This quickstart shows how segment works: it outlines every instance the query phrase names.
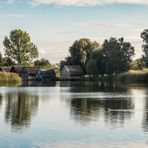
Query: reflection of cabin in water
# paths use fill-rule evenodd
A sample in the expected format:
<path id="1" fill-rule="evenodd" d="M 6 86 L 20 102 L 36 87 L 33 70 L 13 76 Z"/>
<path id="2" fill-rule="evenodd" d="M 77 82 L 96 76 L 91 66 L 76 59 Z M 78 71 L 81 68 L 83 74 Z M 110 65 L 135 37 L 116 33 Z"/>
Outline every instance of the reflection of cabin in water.
<path id="1" fill-rule="evenodd" d="M 80 65 L 72 65 L 70 66 L 64 66 L 61 72 L 61 79 L 64 80 L 81 80 L 83 77 L 84 73 Z"/>

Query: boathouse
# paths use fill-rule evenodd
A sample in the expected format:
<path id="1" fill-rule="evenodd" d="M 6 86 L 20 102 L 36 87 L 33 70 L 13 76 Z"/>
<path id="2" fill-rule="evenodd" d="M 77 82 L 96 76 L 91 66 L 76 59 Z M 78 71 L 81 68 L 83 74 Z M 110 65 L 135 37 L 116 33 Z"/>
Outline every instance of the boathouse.
<path id="1" fill-rule="evenodd" d="M 20 72 L 20 75 L 23 81 L 33 80 L 37 80 L 36 79 L 37 74 L 40 69 L 39 67 L 23 67 Z"/>
<path id="2" fill-rule="evenodd" d="M 50 81 L 55 81 L 56 79 L 56 74 L 54 70 L 52 69 L 47 70 L 43 69 L 39 71 L 38 71 L 37 75 L 37 79 L 40 80 L 45 81 L 43 80 Z"/>
<path id="3" fill-rule="evenodd" d="M 84 74 L 84 73 L 80 65 L 69 65 L 71 66 L 68 65 L 66 66 L 64 66 L 61 72 L 61 80 L 81 80 L 83 78 Z"/>

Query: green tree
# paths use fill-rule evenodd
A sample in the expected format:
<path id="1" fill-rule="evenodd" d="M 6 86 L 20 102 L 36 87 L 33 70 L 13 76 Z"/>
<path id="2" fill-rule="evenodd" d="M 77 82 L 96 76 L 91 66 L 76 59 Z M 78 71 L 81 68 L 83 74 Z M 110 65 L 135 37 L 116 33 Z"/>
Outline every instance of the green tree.
<path id="1" fill-rule="evenodd" d="M 27 65 L 32 63 L 33 59 L 37 58 L 38 56 L 38 52 L 37 48 L 31 41 L 31 39 L 29 35 L 26 31 L 23 31 L 19 29 L 16 29 L 11 31 L 9 37 L 8 36 L 4 38 L 4 39 L 3 43 L 5 48 L 4 47 L 5 55 L 13 60 L 11 61 L 15 61 L 16 64 L 19 65 Z"/>
<path id="2" fill-rule="evenodd" d="M 148 29 L 145 29 L 141 34 L 141 38 L 143 39 L 144 45 L 143 43 L 142 47 L 144 53 L 143 58 L 142 58 L 146 67 L 148 67 Z"/>
<path id="3" fill-rule="evenodd" d="M 3 57 L 1 53 L 0 54 L 0 66 L 3 66 Z"/>
<path id="4" fill-rule="evenodd" d="M 117 39 L 112 37 L 108 40 L 105 40 L 102 46 L 102 57 L 104 57 L 105 65 L 105 73 L 109 75 L 111 75 L 115 74 L 129 70 L 130 66 L 130 62 L 132 61 L 132 56 L 134 55 L 134 51 L 135 51 L 133 46 L 128 42 L 124 42 L 124 38 L 121 38 Z"/>
<path id="5" fill-rule="evenodd" d="M 39 60 L 37 60 L 34 62 L 34 66 L 38 66 L 42 68 L 49 69 L 52 65 L 51 64 L 47 59 L 43 58 Z"/>
<path id="6" fill-rule="evenodd" d="M 94 77 L 98 75 L 97 71 L 98 73 L 97 64 L 97 60 L 95 59 L 91 59 L 87 62 L 87 66 L 86 70 L 87 68 L 87 73 L 90 77 Z"/>
<path id="7" fill-rule="evenodd" d="M 141 59 L 137 59 L 131 62 L 130 67 L 130 69 L 135 70 L 142 70 L 144 67 L 144 63 L 142 59 L 140 58 Z"/>
<path id="8" fill-rule="evenodd" d="M 98 42 L 94 41 L 94 42 L 89 39 L 85 38 L 83 38 L 79 40 L 76 40 L 70 48 L 69 47 L 70 57 L 69 55 L 66 59 L 65 57 L 65 61 L 62 61 L 62 67 L 65 63 L 65 65 L 80 65 L 86 73 L 86 69 L 87 63 L 91 57 L 94 51 L 99 49 L 100 48 L 100 44 Z"/>
<path id="9" fill-rule="evenodd" d="M 7 66 L 5 67 L 10 66 L 16 65 L 15 64 L 14 60 L 13 62 L 12 59 L 9 57 L 4 57 L 2 62 L 2 66 Z"/>

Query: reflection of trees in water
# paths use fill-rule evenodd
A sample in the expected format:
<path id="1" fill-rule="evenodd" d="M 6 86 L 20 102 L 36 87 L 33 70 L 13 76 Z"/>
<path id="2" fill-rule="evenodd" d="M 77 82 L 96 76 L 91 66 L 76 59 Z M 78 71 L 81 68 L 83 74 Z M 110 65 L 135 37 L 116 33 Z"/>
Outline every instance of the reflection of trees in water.
<path id="1" fill-rule="evenodd" d="M 148 132 L 148 98 L 146 97 L 144 99 L 144 110 L 143 114 L 145 114 L 143 116 L 142 127 L 145 132 Z M 148 91 L 146 91 L 146 95 L 147 97 L 148 95 Z"/>
<path id="2" fill-rule="evenodd" d="M 36 87 L 42 87 L 47 86 L 52 87 L 56 86 L 56 81 L 24 81 L 22 85 L 23 86 L 36 86 L 34 87 L 38 86 Z"/>
<path id="3" fill-rule="evenodd" d="M 0 94 L 0 107 L 2 104 L 3 97 L 2 94 Z"/>
<path id="4" fill-rule="evenodd" d="M 38 97 L 27 93 L 9 93 L 6 98 L 6 109 L 5 116 L 6 122 L 10 122 L 12 126 L 12 127 L 15 131 L 17 130 L 21 130 L 25 127 L 28 127 L 30 125 L 32 116 L 34 116 L 36 113 L 38 106 Z"/>
<path id="5" fill-rule="evenodd" d="M 104 114 L 105 122 L 107 123 L 118 124 L 118 123 L 120 124 L 124 124 L 125 119 L 130 119 L 132 114 L 134 113 L 131 110 L 135 108 L 135 106 L 131 98 L 126 98 L 128 99 L 122 98 L 120 100 L 116 99 L 112 98 L 114 99 L 107 99 L 102 102 L 102 106 L 104 109 Z"/>
<path id="6" fill-rule="evenodd" d="M 74 118 L 75 119 L 79 121 L 86 122 L 96 118 L 99 114 L 99 112 L 100 104 L 98 100 L 83 98 L 82 99 L 76 98 L 77 99 L 72 99 L 71 102 L 71 114 Z"/>
<path id="7" fill-rule="evenodd" d="M 117 84 L 113 83 L 108 83 L 110 82 L 103 83 L 96 81 L 61 81 L 60 84 L 61 87 L 70 87 L 72 93 L 73 92 L 96 92 L 100 91 L 107 92 L 114 92 L 118 91 L 119 92 L 123 92 L 127 91 L 127 87 Z"/>
<path id="8" fill-rule="evenodd" d="M 98 98 L 94 99 L 95 98 L 72 98 L 71 101 L 71 114 L 73 118 L 77 120 L 82 122 L 83 121 L 85 122 L 90 121 L 95 119 L 95 121 L 98 117 L 99 116 L 104 118 L 106 123 L 108 123 L 109 122 L 114 124 L 114 122 L 118 124 L 119 123 L 124 123 L 124 120 L 127 119 L 131 118 L 132 112 L 128 110 L 130 109 L 134 109 L 135 107 L 133 102 L 131 98 L 118 98 L 120 99 L 112 98 L 104 98 L 103 100 Z M 71 82 L 70 92 L 73 93 L 82 93 L 97 92 L 110 93 L 110 95 L 114 94 L 115 93 L 117 95 L 122 95 L 119 93 L 123 93 L 126 97 L 126 95 L 128 91 L 128 87 L 114 84 L 115 83 L 111 83 L 83 82 L 77 82 L 73 84 L 73 82 Z M 117 111 L 109 111 L 109 109 L 115 110 Z M 62 82 L 65 83 L 67 82 Z M 67 84 L 62 84 L 65 85 Z"/>
<path id="9" fill-rule="evenodd" d="M 93 120 L 95 120 L 99 117 L 97 116 L 102 116 L 104 117 L 106 122 L 108 123 L 109 122 L 113 124 L 116 123 L 124 123 L 124 120 L 130 118 L 132 114 L 132 112 L 125 111 L 128 109 L 134 109 L 134 105 L 131 99 L 123 99 L 119 100 L 115 99 L 105 99 L 103 100 L 87 98 L 76 98 L 71 100 L 71 114 L 74 119 L 85 123 L 85 122 Z M 112 108 L 112 111 L 108 111 L 111 110 Z M 116 111 L 113 111 L 114 110 Z"/>

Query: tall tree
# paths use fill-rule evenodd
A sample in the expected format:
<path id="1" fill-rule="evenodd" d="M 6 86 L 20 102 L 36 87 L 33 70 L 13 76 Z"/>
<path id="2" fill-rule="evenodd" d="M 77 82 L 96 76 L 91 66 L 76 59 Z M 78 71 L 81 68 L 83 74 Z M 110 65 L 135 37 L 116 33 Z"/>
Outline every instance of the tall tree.
<path id="1" fill-rule="evenodd" d="M 3 43 L 5 48 L 4 47 L 5 55 L 10 58 L 14 61 L 15 61 L 16 64 L 21 65 L 27 65 L 32 63 L 33 59 L 37 58 L 38 56 L 38 51 L 36 45 L 34 45 L 31 41 L 31 39 L 29 35 L 26 31 L 23 31 L 19 29 L 16 29 L 11 31 L 9 37 L 8 36 L 4 38 L 4 39 Z"/>
<path id="2" fill-rule="evenodd" d="M 3 57 L 1 53 L 0 54 L 0 66 L 3 66 Z"/>
<path id="3" fill-rule="evenodd" d="M 105 68 L 106 74 L 110 75 L 115 74 L 126 71 L 130 68 L 130 63 L 132 59 L 133 54 L 134 56 L 134 51 L 135 51 L 133 46 L 128 42 L 124 42 L 124 38 L 118 38 L 120 39 L 112 38 L 112 36 L 109 40 L 105 40 L 102 46 L 102 52 L 105 62 Z"/>
<path id="4" fill-rule="evenodd" d="M 142 47 L 144 53 L 143 58 L 142 58 L 146 67 L 148 67 L 148 29 L 145 29 L 141 34 L 141 38 L 143 39 L 144 45 L 143 43 Z"/>
<path id="5" fill-rule="evenodd" d="M 86 68 L 88 60 L 90 59 L 94 51 L 99 49 L 100 48 L 100 44 L 98 42 L 94 41 L 94 42 L 89 39 L 85 38 L 83 38 L 79 40 L 76 40 L 70 48 L 69 47 L 70 57 L 69 55 L 66 59 L 65 57 L 65 63 L 63 60 L 62 64 L 73 65 L 80 65 L 86 73 Z"/>

